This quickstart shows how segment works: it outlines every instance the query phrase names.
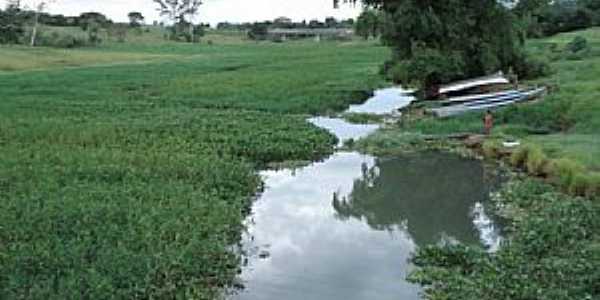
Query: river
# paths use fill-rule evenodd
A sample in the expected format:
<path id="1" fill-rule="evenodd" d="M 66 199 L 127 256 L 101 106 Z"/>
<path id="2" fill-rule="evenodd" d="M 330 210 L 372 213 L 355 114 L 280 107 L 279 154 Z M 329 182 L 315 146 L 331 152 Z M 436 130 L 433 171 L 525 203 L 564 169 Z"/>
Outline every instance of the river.
<path id="1" fill-rule="evenodd" d="M 485 206 L 495 179 L 487 173 L 481 162 L 446 153 L 426 152 L 389 157 L 376 157 L 355 152 L 338 151 L 327 159 L 299 169 L 269 170 L 261 172 L 266 188 L 253 205 L 252 212 L 246 222 L 248 229 L 243 238 L 242 247 L 244 254 L 243 268 L 239 279 L 245 288 L 232 294 L 231 299 L 253 300 L 286 299 L 420 299 L 421 288 L 406 281 L 406 277 L 413 268 L 409 259 L 417 247 L 436 243 L 443 239 L 479 244 L 492 250 L 497 247 L 500 237 L 498 226 L 486 215 Z M 413 101 L 399 87 L 379 90 L 362 105 L 350 107 L 349 112 L 380 114 L 391 114 Z M 335 134 L 342 141 L 364 137 L 378 129 L 380 125 L 356 125 L 337 118 L 316 117 L 308 121 Z"/>

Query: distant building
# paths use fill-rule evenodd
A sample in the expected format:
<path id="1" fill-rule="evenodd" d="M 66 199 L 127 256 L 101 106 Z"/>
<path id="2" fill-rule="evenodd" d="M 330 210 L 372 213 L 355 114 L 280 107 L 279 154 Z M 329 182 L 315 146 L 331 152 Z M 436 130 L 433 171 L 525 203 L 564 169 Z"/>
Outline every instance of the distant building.
<path id="1" fill-rule="evenodd" d="M 280 18 L 276 18 L 273 22 L 275 24 L 292 24 L 292 20 L 290 18 L 286 17 L 278 17 Z"/>
<path id="2" fill-rule="evenodd" d="M 327 40 L 347 40 L 351 39 L 355 32 L 351 29 L 345 28 L 297 28 L 293 29 L 279 28 L 268 29 L 267 38 L 274 41 L 284 41 L 292 39 L 300 39 L 311 38 L 316 41 Z"/>

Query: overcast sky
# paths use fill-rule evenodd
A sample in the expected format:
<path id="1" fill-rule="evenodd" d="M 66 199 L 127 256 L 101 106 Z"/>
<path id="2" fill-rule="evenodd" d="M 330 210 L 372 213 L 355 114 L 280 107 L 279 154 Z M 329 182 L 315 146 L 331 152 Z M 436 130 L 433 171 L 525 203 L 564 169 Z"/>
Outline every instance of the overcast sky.
<path id="1" fill-rule="evenodd" d="M 339 19 L 355 17 L 361 12 L 361 6 L 342 5 L 339 9 L 333 9 L 333 0 L 206 0 L 200 10 L 198 21 L 209 22 L 214 25 L 220 21 L 238 22 L 272 20 L 277 17 L 286 16 L 296 21 L 316 19 L 323 19 L 331 15 Z M 115 21 L 126 21 L 128 11 L 139 11 L 143 13 L 149 23 L 160 18 L 156 10 L 157 6 L 152 0 L 57 0 L 47 8 L 49 12 L 67 15 L 78 15 L 82 12 L 96 11 L 104 14 Z M 39 0 L 22 0 L 22 3 L 30 5 Z M 1 7 L 5 6 L 6 0 L 0 0 Z"/>

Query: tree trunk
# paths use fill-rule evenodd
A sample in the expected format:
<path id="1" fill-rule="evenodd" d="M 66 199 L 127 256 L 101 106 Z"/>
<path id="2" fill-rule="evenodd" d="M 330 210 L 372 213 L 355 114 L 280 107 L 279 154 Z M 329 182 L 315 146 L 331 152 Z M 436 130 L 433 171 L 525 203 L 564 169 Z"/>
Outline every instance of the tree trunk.
<path id="1" fill-rule="evenodd" d="M 37 30 L 39 18 L 39 12 L 36 12 L 32 32 L 30 44 L 31 47 L 35 47 L 36 40 L 37 36 Z"/>

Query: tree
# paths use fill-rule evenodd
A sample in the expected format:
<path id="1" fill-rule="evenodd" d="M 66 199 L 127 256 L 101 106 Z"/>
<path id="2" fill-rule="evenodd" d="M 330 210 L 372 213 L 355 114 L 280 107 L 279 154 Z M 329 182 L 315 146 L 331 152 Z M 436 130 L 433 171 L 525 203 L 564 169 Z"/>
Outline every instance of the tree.
<path id="1" fill-rule="evenodd" d="M 393 49 L 392 59 L 387 68 L 396 81 L 407 84 L 414 83 L 423 88 L 428 89 L 447 82 L 468 77 L 479 76 L 502 69 L 507 71 L 510 67 L 523 63 L 525 57 L 519 37 L 513 14 L 504 1 L 490 0 L 363 0 L 364 3 L 385 13 L 386 19 L 382 34 L 382 40 Z M 348 0 L 345 2 L 355 2 L 355 0 Z M 514 68 L 520 70 L 524 68 Z"/>
<path id="2" fill-rule="evenodd" d="M 78 23 L 81 28 L 85 31 L 88 31 L 89 27 L 91 26 L 95 28 L 102 27 L 103 27 L 110 23 L 110 22 L 106 16 L 100 13 L 96 12 L 87 12 L 81 14 L 78 19 Z"/>
<path id="3" fill-rule="evenodd" d="M 5 11 L 0 10 L 0 44 L 17 43 L 19 42 L 19 38 L 23 35 L 23 23 L 22 12 L 20 8 L 20 0 L 9 0 Z"/>
<path id="4" fill-rule="evenodd" d="M 336 28 L 338 25 L 338 21 L 333 17 L 327 17 L 325 20 L 325 27 L 330 28 Z"/>
<path id="5" fill-rule="evenodd" d="M 130 23 L 130 27 L 140 27 L 145 19 L 145 17 L 139 12 L 130 12 L 128 15 L 128 16 Z"/>
<path id="6" fill-rule="evenodd" d="M 190 35 L 189 41 L 194 42 L 194 31 L 193 18 L 198 14 L 199 8 L 203 4 L 202 0 L 152 0 L 160 6 L 159 11 L 161 16 L 165 16 L 175 23 L 173 29 L 176 36 L 182 34 L 181 30 L 187 26 L 189 37 Z"/>
<path id="7" fill-rule="evenodd" d="M 35 46 L 37 37 L 39 22 L 40 16 L 49 3 L 54 2 L 56 1 L 52 0 L 41 0 L 34 4 L 34 18 L 32 28 L 32 32 L 30 42 L 30 46 L 33 47 Z"/>
<path id="8" fill-rule="evenodd" d="M 372 37 L 376 37 L 380 35 L 382 25 L 381 14 L 376 11 L 371 9 L 367 9 L 361 13 L 357 20 L 355 24 L 355 31 L 358 36 L 362 37 L 366 40 Z"/>

